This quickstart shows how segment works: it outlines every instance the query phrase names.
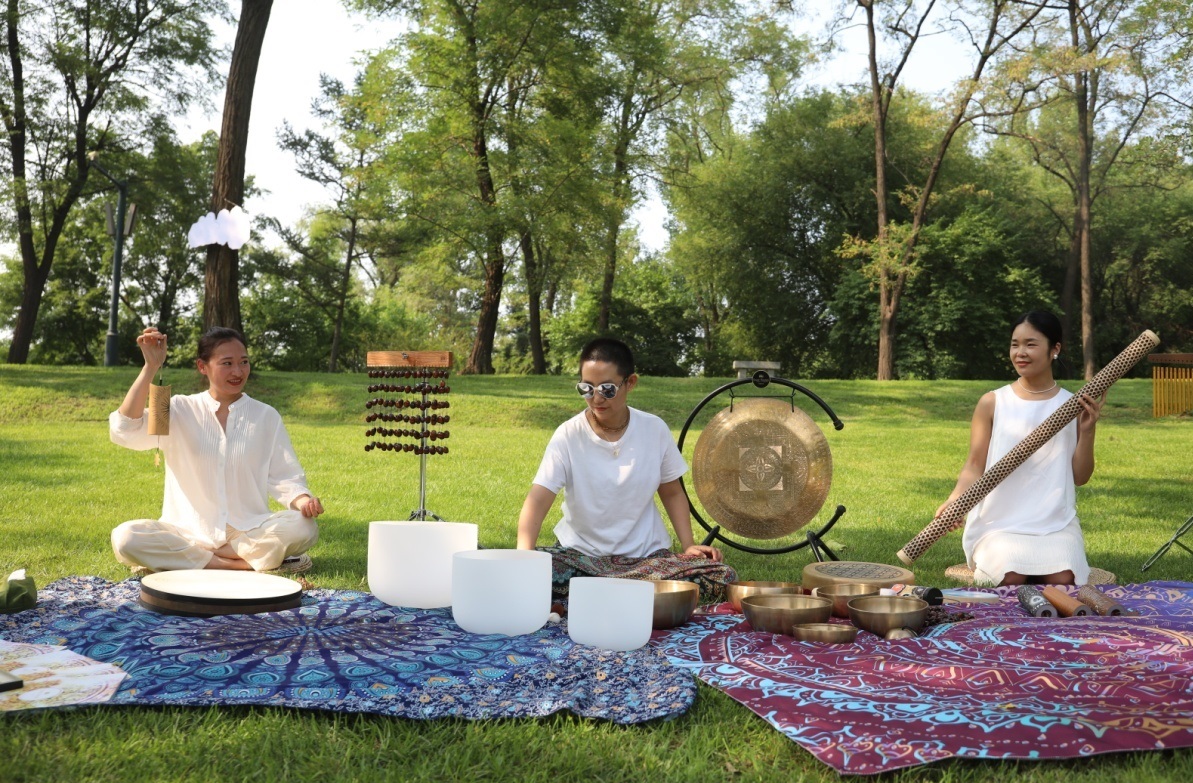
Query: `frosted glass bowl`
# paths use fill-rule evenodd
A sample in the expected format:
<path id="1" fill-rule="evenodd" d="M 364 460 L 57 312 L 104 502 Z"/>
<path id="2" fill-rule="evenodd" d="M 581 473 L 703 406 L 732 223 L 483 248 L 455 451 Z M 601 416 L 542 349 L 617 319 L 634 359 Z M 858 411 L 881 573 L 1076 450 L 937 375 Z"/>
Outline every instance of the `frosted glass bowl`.
<path id="1" fill-rule="evenodd" d="M 551 554 L 544 552 L 512 549 L 487 549 L 469 552 L 460 552 L 455 555 L 452 574 L 452 613 L 456 623 L 465 631 L 478 634 L 500 634 L 511 636 L 533 633 L 544 626 L 550 613 L 551 599 Z"/>
<path id="2" fill-rule="evenodd" d="M 369 533 L 367 578 L 370 590 L 378 599 L 390 605 L 424 609 L 446 607 L 452 605 L 452 582 L 453 556 L 458 552 L 477 549 L 478 527 L 472 523 L 375 521 L 370 523 Z"/>
<path id="3" fill-rule="evenodd" d="M 569 583 L 568 625 L 570 638 L 576 643 L 618 651 L 636 650 L 646 644 L 651 635 L 654 606 L 655 588 L 652 582 L 628 579 L 593 577 L 574 577 Z"/>

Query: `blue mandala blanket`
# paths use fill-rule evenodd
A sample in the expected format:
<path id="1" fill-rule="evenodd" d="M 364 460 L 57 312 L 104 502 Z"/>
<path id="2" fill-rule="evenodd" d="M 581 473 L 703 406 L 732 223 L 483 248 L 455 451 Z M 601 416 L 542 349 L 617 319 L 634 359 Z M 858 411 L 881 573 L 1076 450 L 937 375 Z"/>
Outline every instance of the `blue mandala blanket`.
<path id="1" fill-rule="evenodd" d="M 348 712 L 369 712 L 409 718 L 459 718 L 540 717 L 565 709 L 581 716 L 628 724 L 683 714 L 694 701 L 696 686 L 691 673 L 675 667 L 651 647 L 623 654 L 572 644 L 563 625 L 550 625 L 535 634 L 514 637 L 473 635 L 463 631 L 452 621 L 450 609 L 422 610 L 391 607 L 362 592 L 317 590 L 306 593 L 301 608 L 273 613 L 205 618 L 174 617 L 151 612 L 138 605 L 139 581 L 112 583 L 91 576 L 58 580 L 41 591 L 37 608 L 0 618 L 0 639 L 63 646 L 88 657 L 120 666 L 130 676 L 109 704 L 180 705 L 271 705 Z"/>

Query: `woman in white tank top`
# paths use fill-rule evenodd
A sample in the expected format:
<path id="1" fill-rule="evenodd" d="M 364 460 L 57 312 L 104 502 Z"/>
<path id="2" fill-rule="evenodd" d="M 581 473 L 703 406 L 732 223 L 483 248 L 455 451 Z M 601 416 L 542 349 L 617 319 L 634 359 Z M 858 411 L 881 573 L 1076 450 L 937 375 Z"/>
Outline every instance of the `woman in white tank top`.
<path id="1" fill-rule="evenodd" d="M 1095 429 L 1103 401 L 1080 397 L 1080 415 L 1027 460 L 987 496 L 968 514 L 963 540 L 965 554 L 978 584 L 1085 584 L 1089 570 L 1075 500 L 1075 487 L 1085 484 L 1093 474 Z M 1057 385 L 1051 367 L 1060 354 L 1061 322 L 1051 313 L 1032 310 L 1013 324 L 1009 355 L 1019 378 L 1013 383 L 983 395 L 973 413 L 969 453 L 954 490 L 936 513 L 940 512 L 1072 395 Z"/>

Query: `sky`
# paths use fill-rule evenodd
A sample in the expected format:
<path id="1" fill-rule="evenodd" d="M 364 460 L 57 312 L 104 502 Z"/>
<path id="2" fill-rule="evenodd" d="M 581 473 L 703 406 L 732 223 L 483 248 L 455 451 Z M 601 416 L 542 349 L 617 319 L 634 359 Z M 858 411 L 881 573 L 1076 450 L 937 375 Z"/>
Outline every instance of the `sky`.
<path id="1" fill-rule="evenodd" d="M 361 52 L 380 48 L 403 31 L 399 22 L 367 18 L 346 12 L 337 0 L 275 0 L 259 64 L 250 124 L 246 169 L 267 193 L 243 205 L 250 214 L 270 214 L 285 223 L 295 223 L 309 206 L 326 200 L 325 191 L 295 174 L 293 157 L 277 147 L 277 133 L 285 120 L 298 130 L 318 126 L 310 114 L 311 101 L 319 94 L 319 77 L 322 72 L 348 83 L 353 79 Z M 939 37 L 921 41 L 901 80 L 919 91 L 935 92 L 947 89 L 965 66 L 964 51 Z M 835 58 L 811 69 L 806 75 L 806 84 L 827 87 L 864 80 L 867 48 L 863 29 L 856 25 L 837 38 L 842 50 Z M 631 217 L 638 225 L 641 242 L 646 250 L 661 250 L 667 242 L 666 209 L 656 194 L 648 199 Z M 221 89 L 212 99 L 213 111 L 192 113 L 179 129 L 183 142 L 194 141 L 207 130 L 219 128 L 224 93 Z M 797 31 L 820 32 L 824 19 L 806 15 L 798 24 Z M 230 46 L 236 30 L 230 25 L 222 31 L 222 39 Z M 203 205 L 196 207 L 196 220 L 203 214 Z M 808 6 L 829 5 L 818 0 Z"/>

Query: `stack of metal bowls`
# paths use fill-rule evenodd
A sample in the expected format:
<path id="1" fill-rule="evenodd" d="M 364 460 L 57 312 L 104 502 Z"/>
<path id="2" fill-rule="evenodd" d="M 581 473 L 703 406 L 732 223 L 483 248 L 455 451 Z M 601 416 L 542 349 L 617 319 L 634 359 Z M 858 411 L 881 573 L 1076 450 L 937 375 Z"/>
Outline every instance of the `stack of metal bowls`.
<path id="1" fill-rule="evenodd" d="M 843 583 L 817 587 L 813 589 L 812 594 L 828 598 L 833 602 L 833 615 L 840 618 L 850 618 L 848 604 L 852 599 L 869 596 L 876 596 L 880 594 L 880 588 L 874 585 Z"/>
<path id="2" fill-rule="evenodd" d="M 776 594 L 774 595 L 752 595 L 741 599 L 741 606 L 747 621 L 755 631 L 793 635 L 795 626 L 826 623 L 832 611 L 831 601 L 826 598 L 795 594 Z"/>
<path id="3" fill-rule="evenodd" d="M 759 595 L 797 595 L 803 593 L 803 589 L 798 583 L 775 581 L 738 581 L 727 584 L 727 598 L 737 612 L 743 612 L 742 600 L 748 596 Z"/>

